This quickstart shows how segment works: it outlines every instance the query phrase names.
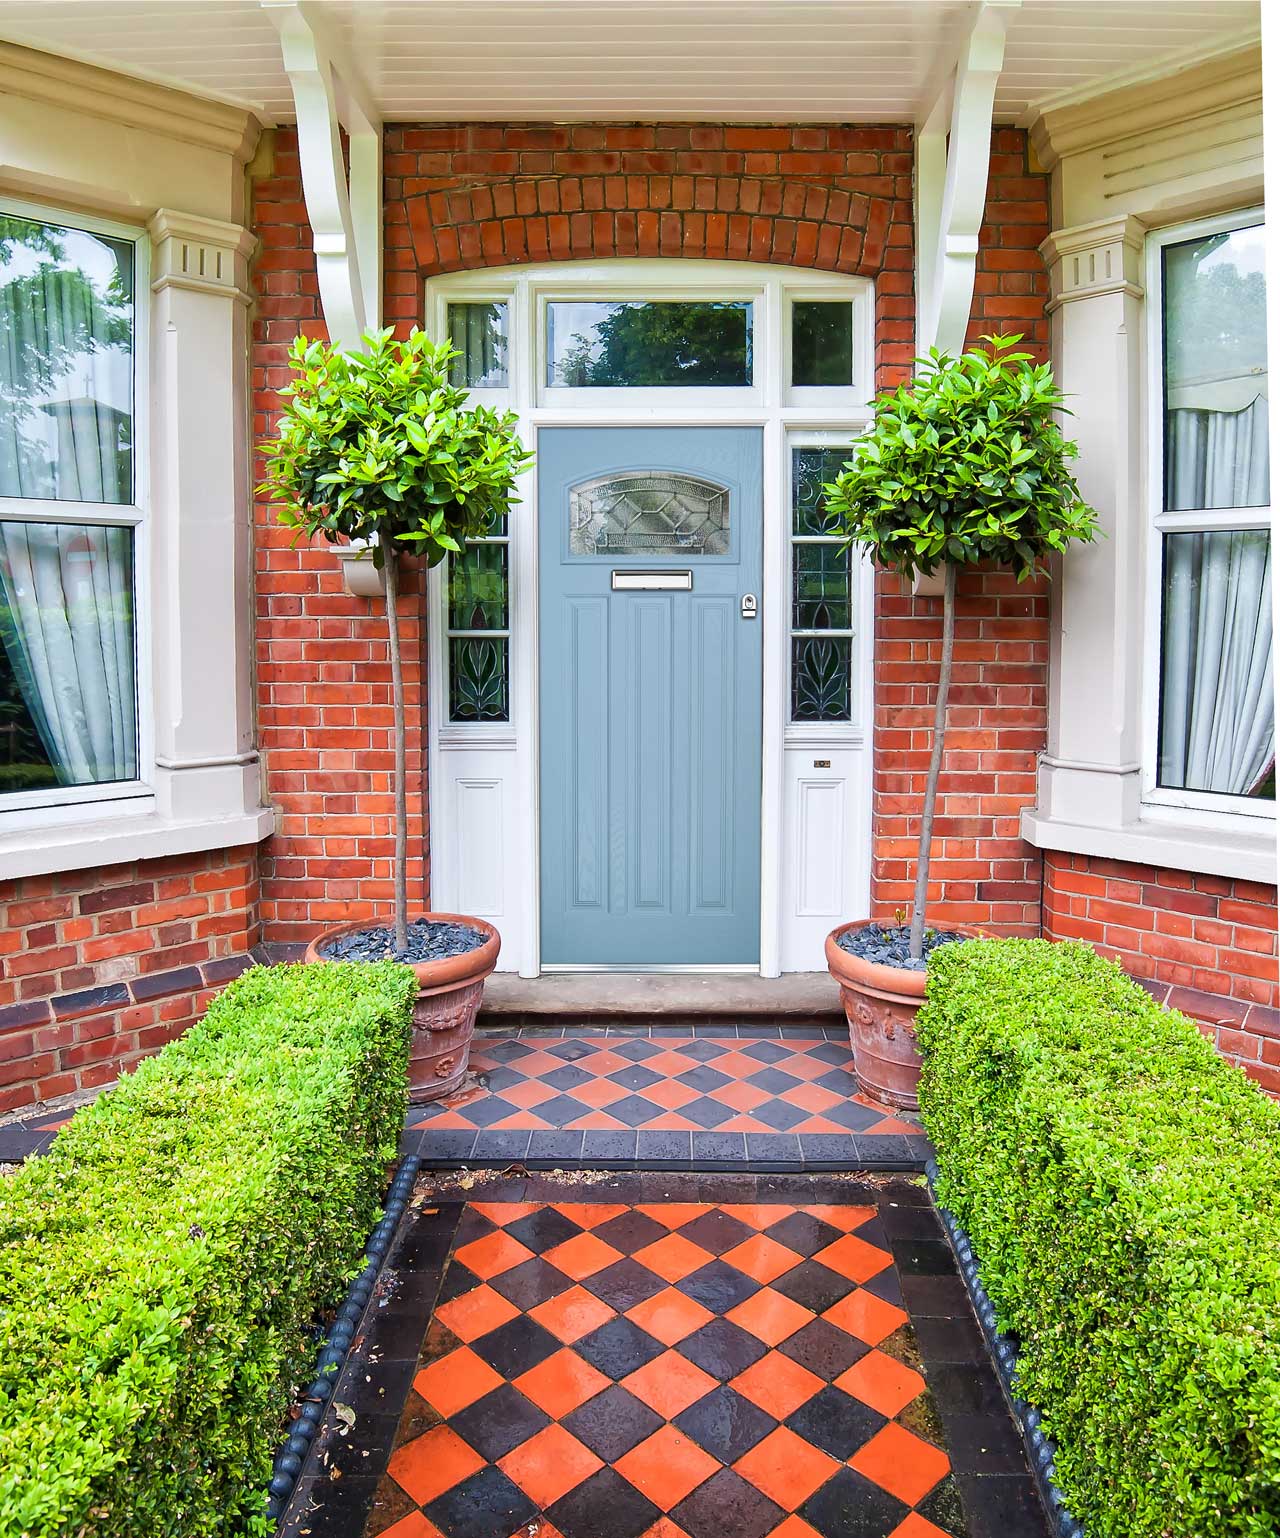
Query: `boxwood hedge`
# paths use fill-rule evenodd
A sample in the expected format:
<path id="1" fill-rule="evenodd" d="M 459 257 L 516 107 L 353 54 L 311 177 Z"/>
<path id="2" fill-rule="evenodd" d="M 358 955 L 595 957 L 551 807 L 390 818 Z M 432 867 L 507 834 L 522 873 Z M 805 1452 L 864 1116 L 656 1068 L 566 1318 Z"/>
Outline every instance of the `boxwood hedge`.
<path id="1" fill-rule="evenodd" d="M 75 1117 L 45 1157 L 33 1160 L 0 1187 L 0 1533 L 6 1538 L 185 1538 L 266 1532 L 263 1497 L 291 1392 L 315 1355 L 304 1329 L 356 1270 L 403 1121 L 410 1012 L 416 984 L 411 970 L 388 963 L 374 966 L 317 965 L 251 969 L 215 999 L 200 1023 Z"/>
<path id="2" fill-rule="evenodd" d="M 1188 1019 L 1159 1007 L 1118 969 L 1082 945 L 1006 940 L 945 947 L 934 954 L 918 1030 L 925 1063 L 920 1105 L 941 1166 L 940 1196 L 970 1234 L 984 1281 L 1004 1324 L 1020 1335 L 1019 1387 L 1058 1444 L 1057 1477 L 1068 1504 L 1092 1538 L 1259 1538 L 1280 1532 L 1280 1111 L 1240 1071 L 1224 1063 Z"/>

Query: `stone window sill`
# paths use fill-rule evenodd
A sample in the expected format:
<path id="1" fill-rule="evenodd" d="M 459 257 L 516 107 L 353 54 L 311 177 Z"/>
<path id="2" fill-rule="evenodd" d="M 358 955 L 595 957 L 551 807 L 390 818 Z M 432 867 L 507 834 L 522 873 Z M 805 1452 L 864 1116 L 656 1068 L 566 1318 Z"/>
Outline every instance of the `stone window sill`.
<path id="1" fill-rule="evenodd" d="M 1039 848 L 1275 885 L 1277 877 L 1277 843 L 1275 821 L 1259 819 L 1258 831 L 1240 832 L 1166 821 L 1143 820 L 1118 826 L 1100 826 L 1061 821 L 1030 807 L 1022 812 L 1021 829 L 1024 839 Z"/>

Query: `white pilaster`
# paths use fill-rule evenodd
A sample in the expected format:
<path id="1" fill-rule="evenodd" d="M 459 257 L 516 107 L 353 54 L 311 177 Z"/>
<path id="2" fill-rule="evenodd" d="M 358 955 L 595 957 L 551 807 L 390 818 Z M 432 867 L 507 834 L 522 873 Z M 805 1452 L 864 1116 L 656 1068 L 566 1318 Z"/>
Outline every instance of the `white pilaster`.
<path id="1" fill-rule="evenodd" d="M 261 803 L 251 692 L 252 642 L 247 263 L 255 238 L 240 226 L 161 208 L 148 223 L 153 243 L 151 584 L 157 812 L 170 820 L 228 817 L 255 811 Z"/>

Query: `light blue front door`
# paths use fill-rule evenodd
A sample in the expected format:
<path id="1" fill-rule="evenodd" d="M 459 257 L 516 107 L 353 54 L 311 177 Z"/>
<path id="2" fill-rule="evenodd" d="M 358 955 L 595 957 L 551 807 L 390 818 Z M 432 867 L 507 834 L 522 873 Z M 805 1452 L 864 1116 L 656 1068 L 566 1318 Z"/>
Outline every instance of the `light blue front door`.
<path id="1" fill-rule="evenodd" d="M 541 947 L 544 965 L 751 965 L 759 960 L 761 688 L 761 619 L 750 616 L 760 594 L 762 547 L 762 448 L 759 428 L 582 428 L 546 428 L 539 432 Z"/>

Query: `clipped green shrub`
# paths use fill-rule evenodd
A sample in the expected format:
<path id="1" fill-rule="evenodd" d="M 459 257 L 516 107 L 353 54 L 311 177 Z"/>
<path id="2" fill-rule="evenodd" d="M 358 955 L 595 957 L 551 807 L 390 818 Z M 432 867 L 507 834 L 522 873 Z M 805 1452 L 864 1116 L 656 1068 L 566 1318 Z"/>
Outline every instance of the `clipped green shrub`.
<path id="1" fill-rule="evenodd" d="M 388 963 L 254 968 L 216 997 L 201 1022 L 74 1118 L 45 1157 L 31 1161 L 0 1188 L 0 1534 L 5 1538 L 176 1538 L 265 1533 L 264 1493 L 292 1391 L 315 1357 L 304 1330 L 357 1269 L 404 1119 L 410 1012 L 417 985 L 410 969 Z"/>
<path id="2" fill-rule="evenodd" d="M 1020 1336 L 1019 1387 L 1058 1444 L 1057 1477 L 1069 1506 L 1092 1538 L 1258 1538 L 1280 1532 L 1280 1111 L 1238 1070 L 1225 1063 L 1187 1018 L 1162 1008 L 1117 968 L 1083 945 L 1013 940 L 942 947 L 930 959 L 927 1002 L 917 1019 L 924 1064 L 920 1105 L 941 1169 L 939 1197 L 971 1235 L 982 1278 L 1002 1320 Z"/>

